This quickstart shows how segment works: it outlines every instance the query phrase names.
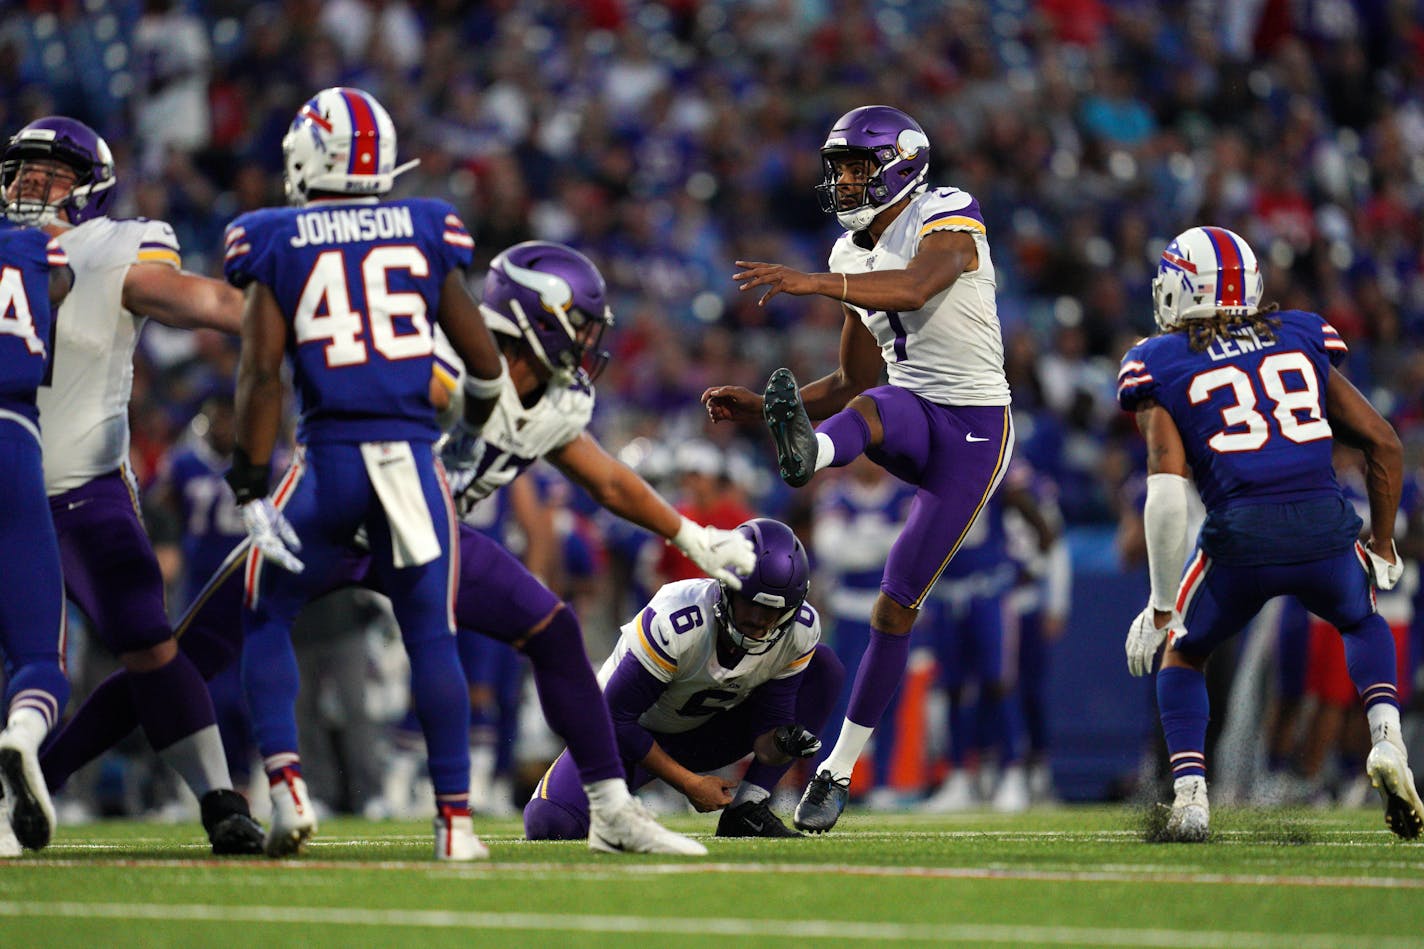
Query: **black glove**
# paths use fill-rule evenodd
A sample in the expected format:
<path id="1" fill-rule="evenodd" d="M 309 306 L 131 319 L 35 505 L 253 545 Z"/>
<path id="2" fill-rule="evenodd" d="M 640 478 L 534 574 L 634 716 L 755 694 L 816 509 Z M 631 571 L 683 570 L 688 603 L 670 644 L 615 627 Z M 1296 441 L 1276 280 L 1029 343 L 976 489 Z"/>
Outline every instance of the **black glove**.
<path id="1" fill-rule="evenodd" d="M 822 740 L 799 724 L 779 726 L 773 734 L 773 741 L 778 750 L 789 756 L 799 758 L 809 758 L 818 752 L 822 746 Z"/>

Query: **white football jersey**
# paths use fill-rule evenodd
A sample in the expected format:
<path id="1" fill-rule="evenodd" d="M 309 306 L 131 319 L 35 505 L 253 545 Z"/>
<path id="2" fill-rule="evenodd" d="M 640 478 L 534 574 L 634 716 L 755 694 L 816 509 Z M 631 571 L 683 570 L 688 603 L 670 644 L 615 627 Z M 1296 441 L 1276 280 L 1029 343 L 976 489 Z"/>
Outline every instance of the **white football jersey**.
<path id="1" fill-rule="evenodd" d="M 40 388 L 37 401 L 41 419 L 46 487 L 50 496 L 74 489 L 101 475 L 114 471 L 128 462 L 130 436 L 127 412 L 133 377 L 133 355 L 144 317 L 126 310 L 122 303 L 124 282 L 130 266 L 143 261 L 181 267 L 179 244 L 171 227 L 163 222 L 140 219 L 115 220 L 99 217 L 62 232 L 57 239 L 68 255 L 75 279 L 73 287 L 57 313 L 51 383 Z"/>
<path id="2" fill-rule="evenodd" d="M 533 406 L 525 408 L 512 380 L 506 379 L 498 401 L 481 434 L 487 446 L 481 465 L 481 476 L 469 487 L 468 496 L 479 499 L 488 497 L 547 454 L 570 443 L 585 431 L 591 420 L 596 395 L 590 385 L 577 383 L 563 388 L 551 383 Z M 442 331 L 436 330 L 436 372 L 441 381 L 458 393 L 463 376 L 463 365 Z M 459 417 L 451 414 L 450 422 Z"/>
<path id="3" fill-rule="evenodd" d="M 995 298 L 996 278 L 984 224 L 972 195 L 954 188 L 934 188 L 915 196 L 869 251 L 855 243 L 852 232 L 845 233 L 832 248 L 828 264 L 831 272 L 851 274 L 904 268 L 917 252 L 924 236 L 939 230 L 961 230 L 972 234 L 978 253 L 978 268 L 961 274 L 955 282 L 916 311 L 899 313 L 851 307 L 879 341 L 891 384 L 913 392 L 930 401 L 945 405 L 1009 405 L 1010 393 L 1004 370 L 1003 345 Z"/>
<path id="4" fill-rule="evenodd" d="M 808 603 L 802 606 L 790 630 L 763 655 L 745 655 L 730 669 L 724 668 L 717 658 L 717 624 L 714 608 L 721 594 L 717 580 L 700 578 L 670 583 L 662 587 L 645 608 L 621 629 L 620 639 L 598 674 L 600 685 L 606 685 L 624 656 L 631 652 L 653 676 L 669 685 L 654 705 L 641 716 L 638 723 L 655 733 L 682 733 L 703 724 L 715 714 L 742 704 L 758 686 L 771 680 L 787 678 L 800 673 L 808 666 L 821 635 L 819 615 Z"/>

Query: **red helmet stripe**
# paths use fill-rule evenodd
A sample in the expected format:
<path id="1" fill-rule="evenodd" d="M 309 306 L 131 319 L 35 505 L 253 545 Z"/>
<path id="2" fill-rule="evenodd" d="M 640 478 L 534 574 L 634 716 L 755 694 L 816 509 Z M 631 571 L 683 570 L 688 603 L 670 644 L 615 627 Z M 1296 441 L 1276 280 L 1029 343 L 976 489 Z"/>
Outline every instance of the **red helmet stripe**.
<path id="1" fill-rule="evenodd" d="M 346 104 L 352 121 L 353 138 L 347 173 L 373 175 L 378 172 L 379 138 L 379 128 L 374 113 L 364 95 L 356 90 L 343 89 L 341 93 Z"/>
<path id="2" fill-rule="evenodd" d="M 1243 255 L 1233 236 L 1222 228 L 1209 226 L 1202 229 L 1210 239 L 1219 262 L 1220 268 L 1216 290 L 1216 303 L 1221 306 L 1230 306 L 1239 307 L 1244 305 L 1245 276 Z"/>

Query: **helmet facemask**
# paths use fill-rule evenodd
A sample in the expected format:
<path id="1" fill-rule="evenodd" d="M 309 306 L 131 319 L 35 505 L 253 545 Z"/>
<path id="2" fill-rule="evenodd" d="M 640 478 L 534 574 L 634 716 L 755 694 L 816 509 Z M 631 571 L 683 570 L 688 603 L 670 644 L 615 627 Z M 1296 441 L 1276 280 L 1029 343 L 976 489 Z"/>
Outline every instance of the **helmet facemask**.
<path id="1" fill-rule="evenodd" d="M 77 225 L 90 218 L 103 214 L 116 180 L 113 158 L 107 143 L 86 125 L 76 120 L 60 116 L 51 116 L 31 122 L 11 138 L 0 159 L 0 191 L 5 197 L 4 216 L 18 223 L 41 226 L 55 222 L 63 211 L 69 223 Z"/>
<path id="2" fill-rule="evenodd" d="M 801 606 L 800 602 L 788 604 L 785 597 L 759 592 L 750 598 L 722 584 L 722 595 L 716 610 L 718 618 L 732 643 L 740 650 L 750 655 L 759 655 L 768 652 L 790 629 Z"/>

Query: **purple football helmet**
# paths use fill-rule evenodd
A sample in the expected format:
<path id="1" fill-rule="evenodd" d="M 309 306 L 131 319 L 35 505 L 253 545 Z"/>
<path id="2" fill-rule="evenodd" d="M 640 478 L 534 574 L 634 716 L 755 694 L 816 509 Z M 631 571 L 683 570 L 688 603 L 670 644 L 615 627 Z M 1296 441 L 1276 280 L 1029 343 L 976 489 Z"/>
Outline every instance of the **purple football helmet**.
<path id="1" fill-rule="evenodd" d="M 491 331 L 523 339 L 540 362 L 554 375 L 571 384 L 582 374 L 588 384 L 595 380 L 610 358 L 608 353 L 598 348 L 604 330 L 613 324 L 613 315 L 607 304 L 607 288 L 601 273 L 587 257 L 566 245 L 542 241 L 527 241 L 506 249 L 492 260 L 483 286 L 482 311 Z"/>
<path id="2" fill-rule="evenodd" d="M 116 174 L 112 153 L 105 140 L 86 124 L 68 117 L 50 116 L 31 122 L 14 135 L 0 155 L 0 187 L 5 193 L 5 216 L 24 223 L 42 224 L 54 220 L 59 211 L 65 211 L 69 222 L 76 225 L 104 213 L 111 197 Z M 53 178 L 40 195 L 23 197 L 18 193 L 12 198 L 8 193 L 25 163 L 39 160 L 58 161 L 72 168 L 77 176 L 76 183 L 66 196 L 55 202 L 50 201 Z"/>
<path id="3" fill-rule="evenodd" d="M 852 110 L 837 120 L 822 147 L 823 177 L 817 191 L 822 210 L 836 215 L 847 231 L 865 230 L 879 213 L 911 192 L 924 188 L 929 166 L 929 140 L 920 125 L 906 113 L 888 106 L 870 105 Z M 871 165 L 859 203 L 847 207 L 839 198 L 848 191 L 845 185 L 838 185 L 836 163 L 850 158 L 866 158 Z"/>
<path id="4" fill-rule="evenodd" d="M 768 518 L 756 518 L 739 525 L 735 530 L 750 540 L 754 547 L 756 563 L 750 574 L 742 580 L 741 590 L 735 592 L 722 583 L 721 597 L 716 609 L 718 619 L 734 644 L 749 654 L 762 654 L 771 649 L 792 627 L 809 591 L 811 566 L 804 546 L 791 529 L 782 522 Z"/>

